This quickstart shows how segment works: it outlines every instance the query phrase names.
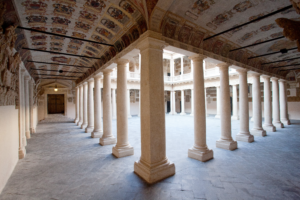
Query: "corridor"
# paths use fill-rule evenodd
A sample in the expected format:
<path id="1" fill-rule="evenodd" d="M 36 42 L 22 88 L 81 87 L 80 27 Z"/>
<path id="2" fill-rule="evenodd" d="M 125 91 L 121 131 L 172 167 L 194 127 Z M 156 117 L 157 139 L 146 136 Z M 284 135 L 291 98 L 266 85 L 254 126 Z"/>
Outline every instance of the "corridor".
<path id="1" fill-rule="evenodd" d="M 194 139 L 193 125 L 194 121 L 192 116 L 166 115 L 166 132 L 167 156 L 176 166 L 176 174 L 156 184 L 149 185 L 137 176 L 133 171 L 133 163 L 141 156 L 140 133 L 140 117 L 133 117 L 128 120 L 129 143 L 134 147 L 134 155 L 117 159 L 111 154 L 113 145 L 99 146 L 99 138 L 91 138 L 90 133 L 86 133 L 66 118 L 64 122 L 56 123 L 52 120 L 44 121 L 38 125 L 37 132 L 33 134 L 27 145 L 27 156 L 19 161 L 0 197 L 1 200 L 12 199 L 16 200 L 39 199 L 80 199 L 84 200 L 93 199 L 101 199 L 105 200 L 116 199 L 163 199 L 226 199 L 230 200 L 237 199 L 300 199 L 300 142 L 299 121 L 292 120 L 292 125 L 274 132 L 268 132 L 267 137 L 256 137 L 253 143 L 238 142 L 238 150 L 232 151 L 216 148 L 215 143 L 220 137 L 220 120 L 213 117 L 207 117 L 207 145 L 214 150 L 214 159 L 207 162 L 201 162 L 187 157 L 188 149 L 192 147 Z M 239 130 L 239 121 L 232 120 L 232 134 L 234 139 Z M 116 120 L 112 120 L 112 133 L 116 137 Z M 250 128 L 254 125 L 250 121 Z"/>

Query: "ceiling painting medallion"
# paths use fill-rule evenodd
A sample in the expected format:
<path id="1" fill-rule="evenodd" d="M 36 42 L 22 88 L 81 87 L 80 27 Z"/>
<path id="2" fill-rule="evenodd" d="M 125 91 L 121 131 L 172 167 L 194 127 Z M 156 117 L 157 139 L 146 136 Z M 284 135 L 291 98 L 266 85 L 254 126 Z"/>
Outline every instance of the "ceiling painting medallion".
<path id="1" fill-rule="evenodd" d="M 117 25 L 112 21 L 108 19 L 105 18 L 101 20 L 101 24 L 107 28 L 111 30 L 116 33 L 120 30 L 119 26 Z"/>
<path id="2" fill-rule="evenodd" d="M 76 0 L 52 0 L 58 3 L 65 3 L 69 5 L 70 6 L 76 6 Z"/>
<path id="3" fill-rule="evenodd" d="M 78 32 L 72 32 L 72 36 L 75 37 L 83 39 L 87 36 L 86 35 Z"/>
<path id="4" fill-rule="evenodd" d="M 122 11 L 118 9 L 113 7 L 109 7 L 109 10 L 108 8 L 107 12 L 109 15 L 123 24 L 124 24 L 129 21 L 129 19 Z"/>
<path id="5" fill-rule="evenodd" d="M 80 47 L 83 43 L 82 41 L 74 39 L 71 39 L 70 42 L 70 44 Z"/>
<path id="6" fill-rule="evenodd" d="M 49 29 L 53 32 L 52 33 L 62 34 L 63 35 L 67 35 L 65 34 L 69 31 L 59 28 L 51 28 Z"/>
<path id="7" fill-rule="evenodd" d="M 42 16 L 35 16 L 31 15 L 31 16 L 26 17 L 27 23 L 31 26 L 39 25 L 44 26 L 46 24 L 46 20 L 49 18 Z"/>
<path id="8" fill-rule="evenodd" d="M 71 23 L 71 21 L 65 18 L 57 17 L 54 17 L 50 18 L 54 21 L 52 23 L 53 27 L 57 27 L 68 28 L 69 23 Z"/>
<path id="9" fill-rule="evenodd" d="M 96 30 L 97 33 L 101 35 L 110 40 L 111 38 L 112 40 L 113 35 L 108 31 L 106 29 L 97 27 Z"/>
<path id="10" fill-rule="evenodd" d="M 31 29 L 42 31 L 47 31 L 47 28 L 45 27 L 31 27 Z M 31 35 L 40 35 L 43 34 L 38 32 L 32 31 L 30 31 Z"/>
<path id="11" fill-rule="evenodd" d="M 84 5 L 84 9 L 90 11 L 94 12 L 98 14 L 100 14 L 102 11 L 106 6 L 107 5 L 103 2 L 105 1 L 99 0 L 86 0 L 86 3 Z"/>
<path id="12" fill-rule="evenodd" d="M 36 42 L 41 41 L 45 41 L 47 37 L 46 35 L 37 35 L 35 36 L 31 36 L 30 38 L 34 41 Z"/>
<path id="13" fill-rule="evenodd" d="M 54 10 L 53 12 L 55 16 L 63 16 L 67 18 L 67 19 L 71 18 L 72 14 L 75 10 L 73 7 L 64 5 L 62 4 L 53 4 Z"/>
<path id="14" fill-rule="evenodd" d="M 34 14 L 42 14 L 42 15 L 46 13 L 47 4 L 42 2 L 41 0 L 35 1 L 29 0 L 27 0 L 21 3 L 21 6 L 22 4 L 25 8 L 25 12 L 27 15 Z"/>
<path id="15" fill-rule="evenodd" d="M 98 18 L 95 14 L 90 13 L 86 11 L 80 11 L 79 21 L 89 23 L 87 24 L 93 25 L 95 20 L 99 19 Z"/>
<path id="16" fill-rule="evenodd" d="M 87 24 L 80 22 L 75 22 L 75 25 L 74 30 L 81 31 L 87 33 L 91 28 L 92 27 L 88 24 Z"/>
<path id="17" fill-rule="evenodd" d="M 60 56 L 56 57 L 52 57 L 51 60 L 55 62 L 64 63 L 70 64 L 69 63 L 71 60 L 71 58 L 67 58 L 63 56 Z"/>
<path id="18" fill-rule="evenodd" d="M 65 37 L 54 36 L 50 36 L 52 42 L 53 41 L 58 41 L 59 42 L 64 41 Z"/>

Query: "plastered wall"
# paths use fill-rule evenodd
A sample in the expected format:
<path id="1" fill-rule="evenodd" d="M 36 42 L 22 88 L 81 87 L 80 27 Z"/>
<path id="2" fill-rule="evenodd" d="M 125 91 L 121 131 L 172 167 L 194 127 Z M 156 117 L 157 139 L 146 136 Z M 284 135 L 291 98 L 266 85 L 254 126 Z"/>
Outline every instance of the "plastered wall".
<path id="1" fill-rule="evenodd" d="M 18 127 L 19 129 L 19 125 L 18 110 L 14 108 L 16 107 L 14 106 L 0 106 L 0 125 L 1 129 L 0 134 L 0 186 L 0 193 L 1 193 L 6 183 L 13 171 L 18 161 L 19 134 Z"/>

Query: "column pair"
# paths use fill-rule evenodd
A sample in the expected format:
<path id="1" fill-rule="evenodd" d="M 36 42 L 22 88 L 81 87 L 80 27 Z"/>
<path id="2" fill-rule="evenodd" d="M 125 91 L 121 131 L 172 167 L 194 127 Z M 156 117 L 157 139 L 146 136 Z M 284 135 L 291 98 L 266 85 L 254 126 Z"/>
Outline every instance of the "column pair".
<path id="1" fill-rule="evenodd" d="M 196 55 L 189 58 L 193 60 L 194 69 L 193 78 L 194 79 L 193 84 L 194 91 L 193 95 L 194 105 L 194 144 L 192 148 L 188 150 L 188 157 L 199 160 L 204 162 L 213 158 L 213 151 L 208 148 L 206 142 L 206 118 L 205 89 L 204 84 L 203 61 L 205 56 L 200 55 Z"/>
<path id="2" fill-rule="evenodd" d="M 285 125 L 291 125 L 288 115 L 287 98 L 287 94 L 286 87 L 287 84 L 285 80 L 281 79 L 279 81 L 280 97 L 280 112 L 281 122 Z"/>
<path id="3" fill-rule="evenodd" d="M 276 127 L 272 124 L 272 100 L 271 89 L 270 80 L 270 76 L 263 75 L 262 78 L 263 78 L 264 86 L 264 120 L 263 129 L 270 132 L 274 132 L 276 131 Z"/>
<path id="4" fill-rule="evenodd" d="M 278 81 L 279 79 L 275 77 L 271 78 L 272 83 L 272 87 L 273 105 L 272 103 L 273 111 L 273 125 L 277 128 L 275 129 L 283 128 L 284 126 L 282 122 L 280 120 L 280 113 L 279 96 L 279 88 Z"/>

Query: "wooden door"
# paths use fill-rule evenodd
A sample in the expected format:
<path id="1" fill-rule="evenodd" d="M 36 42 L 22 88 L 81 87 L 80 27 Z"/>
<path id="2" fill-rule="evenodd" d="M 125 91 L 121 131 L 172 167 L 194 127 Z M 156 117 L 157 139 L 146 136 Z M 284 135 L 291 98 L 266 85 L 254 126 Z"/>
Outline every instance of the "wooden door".
<path id="1" fill-rule="evenodd" d="M 48 94 L 48 114 L 64 113 L 64 94 Z"/>

